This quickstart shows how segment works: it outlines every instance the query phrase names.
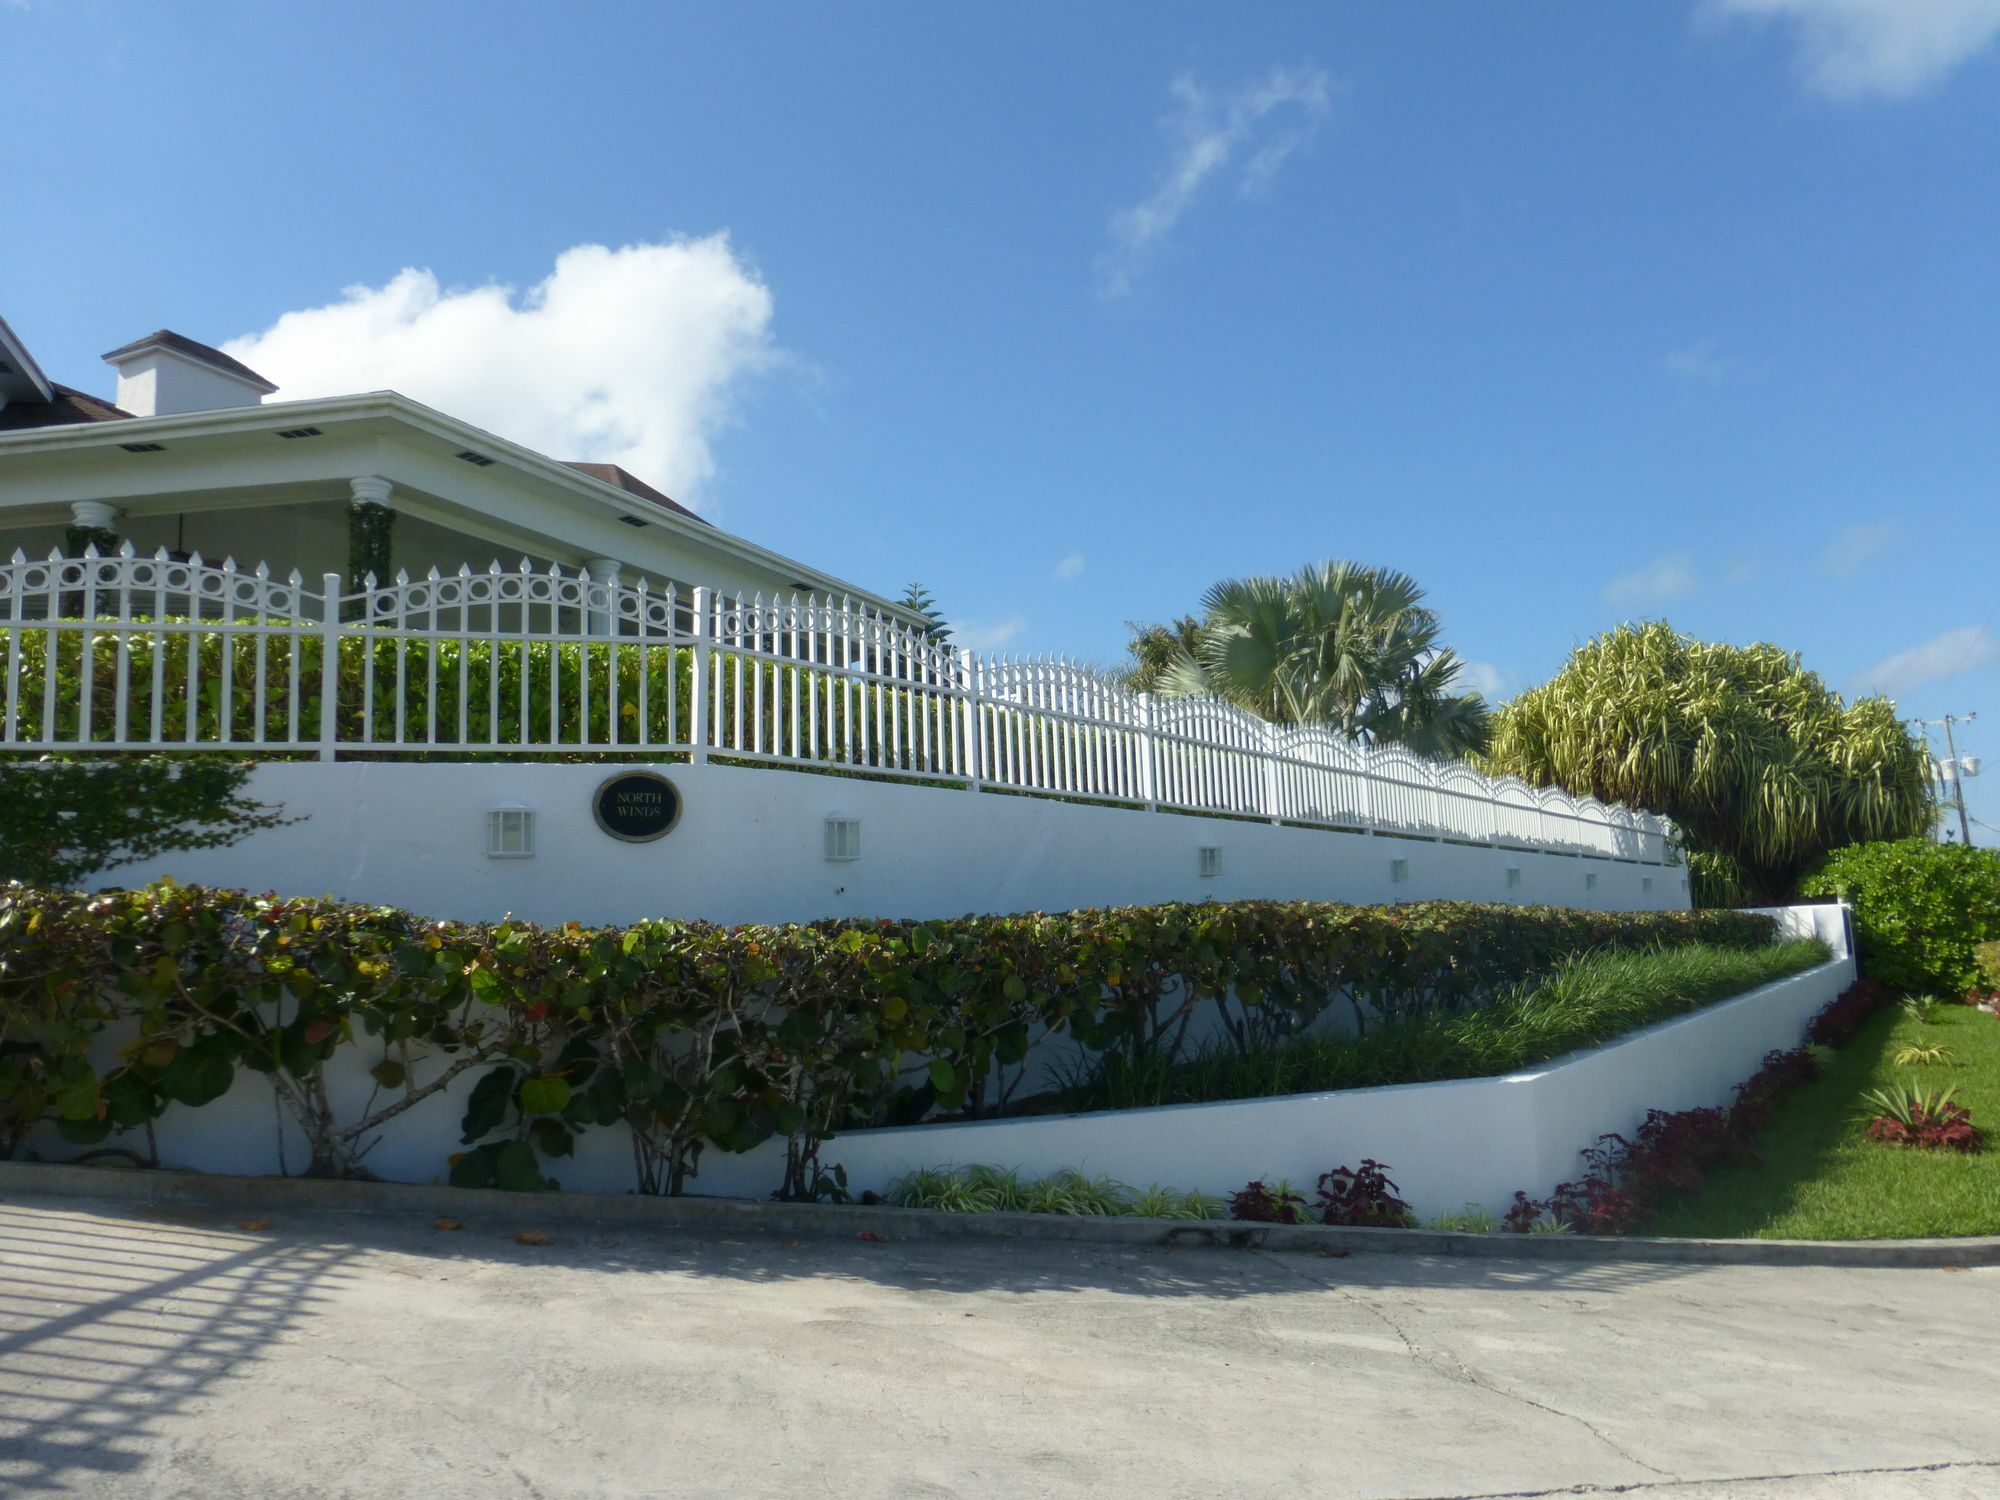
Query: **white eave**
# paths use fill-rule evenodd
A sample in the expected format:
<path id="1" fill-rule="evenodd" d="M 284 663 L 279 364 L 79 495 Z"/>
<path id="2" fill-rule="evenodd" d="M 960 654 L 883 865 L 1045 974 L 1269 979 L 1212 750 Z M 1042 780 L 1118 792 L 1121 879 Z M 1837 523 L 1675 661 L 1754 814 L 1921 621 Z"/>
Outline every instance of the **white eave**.
<path id="1" fill-rule="evenodd" d="M 759 568 L 798 579 L 824 594 L 845 596 L 901 619 L 909 616 L 902 605 L 699 520 L 678 513 L 391 390 L 352 395 L 216 409 L 208 411 L 42 427 L 0 433 L 0 461 L 11 455 L 62 455 L 149 441 L 170 444 L 178 439 L 219 437 L 342 422 L 382 420 L 398 423 L 523 472 L 619 517 L 630 517 L 694 547 L 729 553 Z"/>
<path id="2" fill-rule="evenodd" d="M 31 355 L 3 318 L 0 316 L 0 407 L 17 398 L 44 403 L 54 400 L 54 389 Z"/>

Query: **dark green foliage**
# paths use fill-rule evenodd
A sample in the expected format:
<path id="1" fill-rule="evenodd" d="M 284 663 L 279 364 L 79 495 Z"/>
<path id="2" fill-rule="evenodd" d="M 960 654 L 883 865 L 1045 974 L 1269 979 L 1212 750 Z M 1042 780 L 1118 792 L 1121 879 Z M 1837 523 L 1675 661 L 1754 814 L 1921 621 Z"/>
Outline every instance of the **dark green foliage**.
<path id="1" fill-rule="evenodd" d="M 0 762 L 0 882 L 15 880 L 42 886 L 69 886 L 95 873 L 174 850 L 220 847 L 287 821 L 276 810 L 240 795 L 254 765 L 220 758 L 155 756 L 98 762 L 55 760 Z"/>
<path id="2" fill-rule="evenodd" d="M 348 587 L 357 590 L 372 576 L 378 583 L 386 585 L 391 582 L 395 512 L 391 507 L 370 501 L 351 504 L 348 514 L 349 545 Z"/>
<path id="3" fill-rule="evenodd" d="M 1833 852 L 1800 882 L 1804 894 L 1845 899 L 1853 906 L 1862 970 L 1896 990 L 1960 995 L 1981 983 L 1978 945 L 2000 938 L 2000 851 L 1916 838 L 1854 845 Z"/>
<path id="4" fill-rule="evenodd" d="M 582 1131 L 622 1121 L 633 1131 L 637 1186 L 648 1193 L 681 1191 L 706 1148 L 741 1152 L 775 1135 L 789 1143 L 781 1194 L 807 1200 L 827 1191 L 819 1148 L 835 1131 L 904 1111 L 987 1112 L 1018 1079 L 1032 1038 L 1055 1033 L 1131 1060 L 1172 1056 L 1197 1006 L 1219 1006 L 1232 1045 L 1254 1054 L 1348 996 L 1389 1023 L 1448 1017 L 1581 949 L 1696 942 L 1757 949 L 1772 939 L 1771 919 L 1740 913 L 1614 913 L 1456 903 L 1361 908 L 1306 902 L 1181 905 L 924 922 L 845 922 L 733 928 L 660 920 L 620 929 L 432 922 L 395 910 L 166 885 L 90 896 L 13 886 L 0 888 L 0 1156 L 12 1151 L 36 1120 L 55 1118 L 78 1140 L 145 1123 L 173 1103 L 205 1103 L 250 1069 L 264 1074 L 311 1144 L 310 1172 L 362 1176 L 368 1140 L 390 1120 L 476 1067 L 454 1179 L 533 1189 L 522 1156 L 565 1157 Z M 377 1090 L 361 1109 L 333 1104 L 324 1067 L 339 1049 L 360 1047 Z M 115 1025 L 133 1037 L 108 1067 L 93 1064 L 92 1040 Z"/>

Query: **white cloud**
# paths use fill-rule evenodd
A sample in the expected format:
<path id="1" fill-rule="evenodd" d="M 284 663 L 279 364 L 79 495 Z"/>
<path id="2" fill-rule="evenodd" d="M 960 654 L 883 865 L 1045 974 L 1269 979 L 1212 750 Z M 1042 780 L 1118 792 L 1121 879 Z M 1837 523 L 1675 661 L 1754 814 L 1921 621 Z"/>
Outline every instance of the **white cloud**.
<path id="1" fill-rule="evenodd" d="M 499 284 L 446 289 L 429 269 L 406 268 L 381 287 L 353 286 L 327 306 L 286 313 L 266 330 L 230 342 L 224 349 L 280 385 L 279 400 L 391 388 L 558 459 L 583 459 L 620 464 L 680 500 L 692 502 L 716 470 L 711 443 L 728 421 L 739 384 L 778 359 L 770 339 L 773 295 L 719 235 L 615 248 L 586 243 L 560 253 L 550 276 L 523 292 Z"/>
<path id="2" fill-rule="evenodd" d="M 1071 552 L 1058 561 L 1054 569 L 1055 578 L 1065 581 L 1072 581 L 1081 576 L 1085 569 L 1086 562 L 1083 554 Z"/>
<path id="3" fill-rule="evenodd" d="M 1850 576 L 1858 572 L 1865 562 L 1887 546 L 1896 534 L 1896 527 L 1890 523 L 1850 525 L 1839 532 L 1822 552 L 1820 562 L 1825 570 L 1838 576 Z"/>
<path id="4" fill-rule="evenodd" d="M 1027 624 L 1026 618 L 1018 613 L 987 621 L 971 620 L 952 623 L 952 642 L 969 650 L 984 652 L 998 650 L 1019 635 Z"/>
<path id="5" fill-rule="evenodd" d="M 1826 97 L 1845 100 L 1870 96 L 1905 97 L 1919 92 L 2000 37 L 2000 0 L 1708 0 L 1710 15 L 1786 21 L 1797 28 L 1801 64 L 1808 86 Z"/>
<path id="6" fill-rule="evenodd" d="M 1098 262 L 1099 293 L 1108 299 L 1128 295 L 1138 273 L 1211 183 L 1227 174 L 1239 158 L 1243 162 L 1236 176 L 1239 191 L 1247 197 L 1267 191 L 1286 158 L 1312 135 L 1331 104 L 1332 84 L 1327 74 L 1315 68 L 1275 68 L 1259 82 L 1218 97 L 1184 74 L 1173 82 L 1174 111 L 1164 123 L 1174 142 L 1170 161 L 1153 193 L 1141 202 L 1115 211 L 1109 225 L 1110 243 Z"/>
<path id="7" fill-rule="evenodd" d="M 1671 351 L 1665 356 L 1663 363 L 1668 372 L 1683 379 L 1711 385 L 1718 384 L 1731 367 L 1731 361 L 1723 357 L 1712 339 L 1702 338 L 1687 346 Z"/>
<path id="8" fill-rule="evenodd" d="M 1612 579 L 1601 592 L 1605 602 L 1619 608 L 1638 609 L 1658 608 L 1694 593 L 1700 587 L 1690 553 L 1680 552 L 1657 558 L 1638 571 Z"/>
<path id="9" fill-rule="evenodd" d="M 1955 677 L 1966 672 L 2000 664 L 2000 642 L 1982 625 L 1949 630 L 1924 643 L 1888 657 L 1859 675 L 1853 684 L 1861 691 L 1900 696 L 1927 684 Z"/>
<path id="10" fill-rule="evenodd" d="M 1460 680 L 1464 686 L 1479 693 L 1491 703 L 1497 703 L 1505 696 L 1506 678 L 1497 666 L 1488 662 L 1467 660 L 1462 663 Z"/>

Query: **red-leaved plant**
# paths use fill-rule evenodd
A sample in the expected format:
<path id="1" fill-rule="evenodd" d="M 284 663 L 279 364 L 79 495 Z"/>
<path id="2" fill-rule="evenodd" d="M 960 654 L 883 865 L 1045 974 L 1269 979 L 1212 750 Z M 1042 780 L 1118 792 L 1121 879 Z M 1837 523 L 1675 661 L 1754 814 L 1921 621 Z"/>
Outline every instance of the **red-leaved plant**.
<path id="1" fill-rule="evenodd" d="M 1317 1202 L 1323 1224 L 1355 1227 L 1412 1228 L 1416 1220 L 1408 1203 L 1397 1196 L 1397 1185 L 1386 1176 L 1387 1167 L 1372 1159 L 1364 1159 L 1358 1170 L 1342 1166 L 1321 1176 L 1318 1181 Z"/>
<path id="2" fill-rule="evenodd" d="M 1844 1045 L 1867 1020 L 1893 998 L 1887 987 L 1872 979 L 1863 978 L 1856 981 L 1814 1016 L 1808 1026 L 1807 1039 L 1814 1044 L 1836 1047 Z"/>
<path id="3" fill-rule="evenodd" d="M 1301 1211 L 1305 1206 L 1305 1198 L 1281 1182 L 1274 1188 L 1269 1188 L 1262 1180 L 1253 1180 L 1243 1189 L 1230 1195 L 1227 1203 L 1231 1218 L 1239 1221 L 1296 1224 L 1301 1223 Z"/>

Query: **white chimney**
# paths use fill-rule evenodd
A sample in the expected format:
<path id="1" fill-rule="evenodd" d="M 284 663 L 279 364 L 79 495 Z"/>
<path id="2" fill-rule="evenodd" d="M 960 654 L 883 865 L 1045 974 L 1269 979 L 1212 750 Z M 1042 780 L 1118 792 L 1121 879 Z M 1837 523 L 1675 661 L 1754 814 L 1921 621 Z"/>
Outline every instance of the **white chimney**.
<path id="1" fill-rule="evenodd" d="M 263 397 L 276 391 L 277 387 L 238 361 L 216 349 L 165 329 L 103 355 L 118 373 L 116 405 L 133 416 L 144 417 L 260 404 Z"/>

